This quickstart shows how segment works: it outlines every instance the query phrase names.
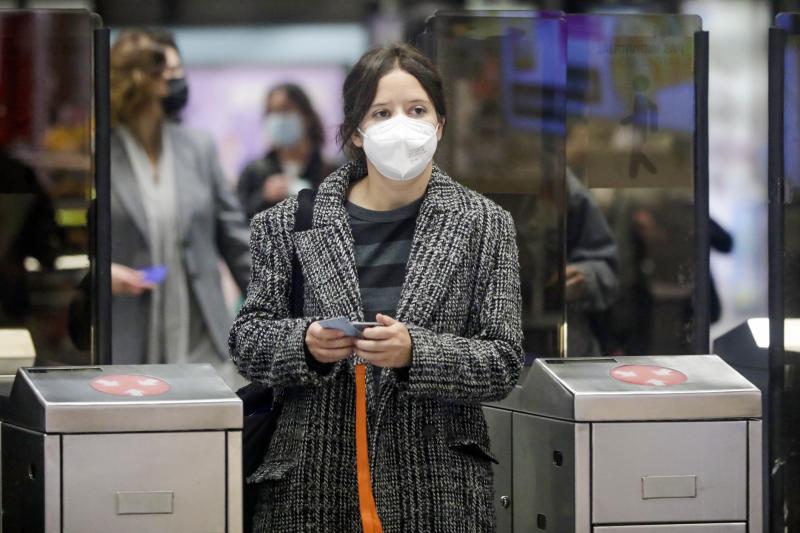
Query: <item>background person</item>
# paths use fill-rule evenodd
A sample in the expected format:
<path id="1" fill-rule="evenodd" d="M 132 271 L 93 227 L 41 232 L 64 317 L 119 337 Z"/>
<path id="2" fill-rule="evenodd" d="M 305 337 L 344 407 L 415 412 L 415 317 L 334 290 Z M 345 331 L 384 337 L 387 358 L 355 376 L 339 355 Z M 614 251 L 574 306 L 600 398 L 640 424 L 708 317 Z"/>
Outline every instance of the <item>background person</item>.
<path id="1" fill-rule="evenodd" d="M 590 192 L 568 167 L 566 171 L 567 209 L 566 240 L 565 294 L 567 306 L 567 347 L 569 356 L 600 356 L 604 354 L 608 324 L 607 311 L 616 300 L 619 288 L 618 271 L 618 252 L 613 233 Z"/>
<path id="2" fill-rule="evenodd" d="M 247 246 L 248 234 L 244 214 L 222 175 L 213 144 L 209 137 L 165 120 L 169 106 L 183 73 L 177 48 L 157 44 L 146 31 L 132 30 L 121 33 L 111 49 L 111 96 L 113 129 L 111 145 L 112 276 L 112 352 L 115 363 L 211 362 L 221 369 L 228 380 L 235 380 L 235 370 L 227 362 L 224 336 L 232 320 L 231 312 L 225 308 L 218 264 L 220 257 L 225 260 L 240 288 L 244 291 L 249 280 L 250 255 Z"/>
<path id="3" fill-rule="evenodd" d="M 249 481 L 262 484 L 253 527 L 259 532 L 352 531 L 359 529 L 359 490 L 355 433 L 354 396 L 359 403 L 355 383 L 366 365 L 366 422 L 372 469 L 368 478 L 384 531 L 494 531 L 491 455 L 481 402 L 502 399 L 513 389 L 522 365 L 521 297 L 516 236 L 511 216 L 488 199 L 458 184 L 431 161 L 444 130 L 446 111 L 441 80 L 432 63 L 412 47 L 397 43 L 365 53 L 346 78 L 343 91 L 345 116 L 339 138 L 353 160 L 330 175 L 320 186 L 315 202 L 312 229 L 292 234 L 297 201 L 294 197 L 256 216 L 251 223 L 252 283 L 230 335 L 231 356 L 245 377 L 272 385 L 284 404 L 265 458 Z M 367 329 L 359 340 L 321 326 L 318 319 L 341 316 L 362 320 L 375 311 L 380 326 Z M 307 284 L 304 317 L 289 316 L 291 257 L 296 252 Z"/>
<path id="4" fill-rule="evenodd" d="M 274 87 L 267 93 L 264 123 L 265 136 L 271 141 L 271 147 L 264 156 L 248 164 L 241 174 L 237 186 L 237 194 L 249 218 L 287 198 L 291 194 L 295 194 L 304 188 L 317 188 L 322 180 L 332 169 L 324 162 L 321 152 L 325 139 L 322 123 L 305 92 L 296 84 L 284 83 Z"/>

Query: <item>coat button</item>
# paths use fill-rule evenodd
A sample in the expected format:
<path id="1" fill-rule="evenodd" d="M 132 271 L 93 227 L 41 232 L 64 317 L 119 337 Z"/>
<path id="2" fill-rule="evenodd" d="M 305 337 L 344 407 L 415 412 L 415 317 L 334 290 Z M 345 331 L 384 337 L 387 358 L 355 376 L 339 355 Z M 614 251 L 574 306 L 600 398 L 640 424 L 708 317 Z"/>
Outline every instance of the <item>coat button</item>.
<path id="1" fill-rule="evenodd" d="M 424 425 L 422 432 L 423 436 L 427 439 L 432 439 L 435 437 L 436 433 L 436 429 L 434 425 L 429 423 Z"/>

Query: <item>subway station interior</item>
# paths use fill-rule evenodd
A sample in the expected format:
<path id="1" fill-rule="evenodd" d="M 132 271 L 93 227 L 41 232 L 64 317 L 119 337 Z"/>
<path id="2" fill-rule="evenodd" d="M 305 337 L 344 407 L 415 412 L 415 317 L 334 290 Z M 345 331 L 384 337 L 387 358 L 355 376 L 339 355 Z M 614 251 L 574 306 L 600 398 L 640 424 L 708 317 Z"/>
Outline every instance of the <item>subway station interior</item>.
<path id="1" fill-rule="evenodd" d="M 369 403 L 383 397 L 367 386 L 366 485 L 363 490 L 358 382 L 354 411 L 326 413 L 350 422 L 351 446 L 330 453 L 352 463 L 352 477 L 334 489 L 354 506 L 353 532 L 644 533 L 800 533 L 800 193 L 800 37 L 800 0 L 440 0 L 306 0 L 0 0 L 0 533 L 344 531 L 341 521 L 305 500 L 291 528 L 274 517 L 289 485 L 323 483 L 299 462 L 277 461 L 296 398 L 321 398 L 322 378 L 287 387 L 277 376 L 294 337 L 242 332 L 240 323 L 262 291 L 266 274 L 282 277 L 295 318 L 324 297 L 339 301 L 348 328 L 366 320 L 336 290 L 344 264 L 301 234 L 313 231 L 295 219 L 292 262 L 287 268 L 257 246 L 279 230 L 255 228 L 304 189 L 317 189 L 316 205 L 351 154 L 338 141 L 350 114 L 343 88 L 362 55 L 377 46 L 400 42 L 414 46 L 439 73 L 448 111 L 432 161 L 460 185 L 477 192 L 511 217 L 518 260 L 521 367 L 503 399 L 402 400 L 435 405 L 442 418 L 420 420 L 419 443 L 442 442 L 475 472 L 490 472 L 491 504 L 483 515 L 459 501 L 428 511 L 439 518 L 424 522 L 390 493 L 409 489 L 379 483 L 381 437 Z M 403 379 L 373 365 L 375 390 L 394 398 L 413 390 L 418 345 L 411 350 Z M 167 82 L 155 115 L 138 100 L 148 82 L 150 60 Z M 434 307 L 461 286 L 458 273 L 437 272 L 444 285 L 413 297 Z M 243 345 L 272 357 L 270 371 L 249 373 L 237 354 Z M 460 236 L 437 248 L 415 235 L 414 245 L 439 258 L 458 253 Z M 304 337 L 297 360 L 308 373 L 320 362 Z M 469 304 L 467 323 L 498 305 L 499 297 Z M 149 127 L 158 132 L 161 157 L 153 160 L 144 141 Z M 407 276 L 396 315 L 402 323 L 414 277 Z M 316 252 L 334 271 L 301 272 Z M 465 355 L 488 374 L 498 369 L 463 344 Z M 287 456 L 306 454 L 304 435 L 293 435 Z M 478 430 L 461 428 L 471 404 L 479 415 Z M 257 404 L 244 391 L 269 391 L 269 410 Z M 441 387 L 467 372 L 446 363 Z M 149 53 L 133 58 L 126 46 L 144 42 Z M 431 465 L 420 487 L 445 474 Z M 479 331 L 505 331 L 506 323 Z"/>

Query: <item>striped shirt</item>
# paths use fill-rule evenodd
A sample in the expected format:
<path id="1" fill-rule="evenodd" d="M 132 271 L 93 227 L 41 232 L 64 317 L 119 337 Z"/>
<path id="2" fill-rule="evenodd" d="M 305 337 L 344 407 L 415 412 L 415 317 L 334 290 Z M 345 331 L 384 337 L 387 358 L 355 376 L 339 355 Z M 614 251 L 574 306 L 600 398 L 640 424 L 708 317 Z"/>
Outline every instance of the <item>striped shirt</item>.
<path id="1" fill-rule="evenodd" d="M 375 321 L 377 313 L 395 317 L 412 243 L 416 220 L 423 199 L 419 199 L 413 203 L 391 211 L 375 211 L 366 209 L 349 202 L 345 203 L 355 243 L 355 256 L 365 321 Z"/>

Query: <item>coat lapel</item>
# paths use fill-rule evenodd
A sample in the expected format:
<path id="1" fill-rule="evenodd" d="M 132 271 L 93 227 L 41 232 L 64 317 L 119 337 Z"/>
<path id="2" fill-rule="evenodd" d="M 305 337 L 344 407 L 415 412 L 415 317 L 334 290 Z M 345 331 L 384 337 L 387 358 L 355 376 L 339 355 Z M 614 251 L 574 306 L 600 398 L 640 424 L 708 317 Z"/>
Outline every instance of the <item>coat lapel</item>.
<path id="1" fill-rule="evenodd" d="M 429 186 L 418 217 L 396 318 L 403 323 L 424 327 L 430 327 L 435 313 L 451 286 L 451 281 L 458 270 L 464 266 L 464 256 L 469 249 L 468 242 L 472 232 L 473 220 L 467 208 L 460 201 L 461 195 L 455 182 L 435 165 Z M 381 390 L 378 400 L 376 419 L 378 426 L 390 402 L 394 401 L 395 393 L 396 374 L 389 369 L 384 369 L 382 373 Z M 371 447 L 378 443 L 373 439 Z M 377 431 L 372 438 L 377 439 Z"/>
<path id="2" fill-rule="evenodd" d="M 118 199 L 128 212 L 134 225 L 139 231 L 148 244 L 150 241 L 145 209 L 142 199 L 142 195 L 136 182 L 136 177 L 123 142 L 118 133 L 112 134 L 111 150 L 111 179 L 113 184 L 111 191 L 116 194 Z"/>
<path id="3" fill-rule="evenodd" d="M 344 203 L 348 186 L 352 180 L 360 178 L 366 174 L 365 168 L 356 162 L 351 162 L 338 170 L 321 184 L 314 203 L 312 228 L 305 231 L 294 233 L 293 238 L 297 255 L 306 280 L 320 307 L 320 312 L 327 317 L 346 316 L 352 320 L 363 319 L 363 314 L 354 253 L 354 243 Z"/>
<path id="4" fill-rule="evenodd" d="M 468 249 L 465 242 L 470 237 L 472 221 L 458 201 L 459 197 L 456 184 L 435 166 L 429 186 L 418 217 L 411 250 L 406 269 L 406 275 L 397 311 L 398 320 L 424 327 L 429 325 L 434 313 L 450 287 L 450 282 L 457 270 L 463 263 L 463 256 L 457 252 Z"/>

